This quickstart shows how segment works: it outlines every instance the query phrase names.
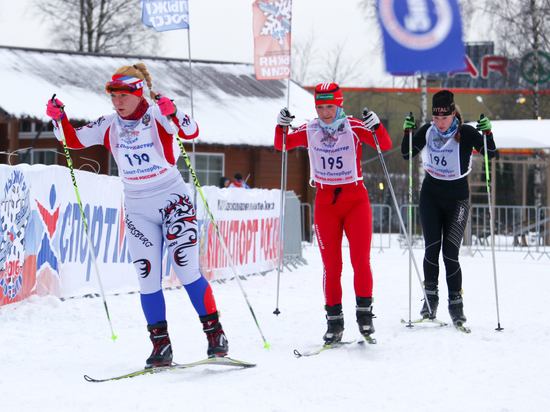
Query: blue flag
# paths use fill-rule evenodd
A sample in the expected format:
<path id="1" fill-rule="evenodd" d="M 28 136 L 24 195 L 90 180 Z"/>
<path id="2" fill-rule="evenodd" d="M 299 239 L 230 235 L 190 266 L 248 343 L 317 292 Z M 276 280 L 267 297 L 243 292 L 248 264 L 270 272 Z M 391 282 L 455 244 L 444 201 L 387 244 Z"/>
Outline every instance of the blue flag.
<path id="1" fill-rule="evenodd" d="M 158 32 L 183 29 L 189 29 L 189 21 L 188 0 L 166 0 L 162 1 L 148 0 L 140 0 L 142 7 L 142 21 L 147 27 L 152 27 Z"/>
<path id="2" fill-rule="evenodd" d="M 431 73 L 439 73 L 460 70 L 465 68 L 460 11 L 456 0 L 378 0 L 378 14 L 383 34 L 385 52 L 386 70 L 393 74 L 408 74 L 416 72 Z"/>

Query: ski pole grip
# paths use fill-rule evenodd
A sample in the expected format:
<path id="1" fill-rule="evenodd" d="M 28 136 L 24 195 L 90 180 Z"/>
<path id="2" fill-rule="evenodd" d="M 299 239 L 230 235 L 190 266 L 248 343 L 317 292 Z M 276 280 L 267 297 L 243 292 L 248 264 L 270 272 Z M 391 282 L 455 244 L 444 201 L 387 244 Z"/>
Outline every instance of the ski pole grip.
<path id="1" fill-rule="evenodd" d="M 54 93 L 51 99 L 52 103 L 54 107 L 58 107 L 55 100 L 56 94 Z"/>

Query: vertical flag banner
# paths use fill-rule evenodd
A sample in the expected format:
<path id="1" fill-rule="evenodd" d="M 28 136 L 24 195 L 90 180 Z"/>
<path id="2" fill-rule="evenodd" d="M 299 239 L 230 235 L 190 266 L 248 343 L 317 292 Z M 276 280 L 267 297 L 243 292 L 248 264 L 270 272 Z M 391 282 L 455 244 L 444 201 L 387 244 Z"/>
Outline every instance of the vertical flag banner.
<path id="1" fill-rule="evenodd" d="M 383 33 L 386 67 L 386 71 L 395 74 L 402 74 L 415 72 L 436 73 L 464 70 L 464 52 L 462 40 L 462 28 L 459 8 L 456 0 L 378 0 L 378 15 Z"/>
<path id="2" fill-rule="evenodd" d="M 152 27 L 158 32 L 173 30 L 189 29 L 189 21 L 188 0 L 166 0 L 162 1 L 148 0 L 140 0 L 142 7 L 142 21 L 147 27 Z"/>
<path id="3" fill-rule="evenodd" d="M 291 36 L 291 12 L 292 0 L 276 0 L 274 1 L 254 1 L 253 6 L 254 57 L 255 74 L 257 80 L 276 80 L 290 78 Z"/>

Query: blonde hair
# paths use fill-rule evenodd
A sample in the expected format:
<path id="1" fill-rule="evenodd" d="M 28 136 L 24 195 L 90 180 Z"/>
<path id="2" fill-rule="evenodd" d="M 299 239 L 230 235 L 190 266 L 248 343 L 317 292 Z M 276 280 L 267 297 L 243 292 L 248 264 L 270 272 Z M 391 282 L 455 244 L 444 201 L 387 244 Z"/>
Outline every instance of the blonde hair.
<path id="1" fill-rule="evenodd" d="M 123 66 L 116 70 L 113 75 L 122 75 L 135 77 L 145 81 L 150 92 L 150 97 L 154 102 L 157 95 L 156 93 L 152 91 L 152 78 L 144 63 L 139 62 L 132 66 L 128 65 Z"/>

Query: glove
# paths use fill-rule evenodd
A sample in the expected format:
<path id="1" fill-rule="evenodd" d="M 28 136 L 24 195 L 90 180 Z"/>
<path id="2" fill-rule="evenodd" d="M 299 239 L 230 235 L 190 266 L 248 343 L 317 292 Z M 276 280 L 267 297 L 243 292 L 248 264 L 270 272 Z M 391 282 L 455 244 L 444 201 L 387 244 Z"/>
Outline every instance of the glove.
<path id="1" fill-rule="evenodd" d="M 410 114 L 412 115 L 407 116 L 404 123 L 403 128 L 403 130 L 407 133 L 412 129 L 416 129 L 416 125 L 414 115 Z"/>
<path id="2" fill-rule="evenodd" d="M 156 100 L 157 98 L 157 103 L 158 105 L 162 115 L 167 116 L 174 116 L 176 113 L 177 109 L 173 103 L 170 99 L 159 94 L 158 94 Z"/>
<path id="3" fill-rule="evenodd" d="M 55 106 L 54 103 L 51 98 L 49 101 L 48 99 L 46 114 L 54 120 L 58 120 L 63 116 L 64 112 L 64 107 L 63 103 L 59 100 L 55 98 Z"/>
<path id="4" fill-rule="evenodd" d="M 477 123 L 476 128 L 478 130 L 483 132 L 487 134 L 489 134 L 491 130 L 491 124 L 488 118 L 481 114 Z"/>
<path id="5" fill-rule="evenodd" d="M 362 117 L 364 125 L 370 130 L 377 130 L 380 125 L 380 120 L 376 113 L 372 111 L 370 111 L 365 107 L 363 111 L 363 113 Z"/>
<path id="6" fill-rule="evenodd" d="M 282 127 L 286 127 L 290 126 L 292 121 L 295 117 L 296 116 L 291 115 L 288 109 L 286 107 L 282 109 L 281 110 L 277 117 L 277 124 Z"/>

